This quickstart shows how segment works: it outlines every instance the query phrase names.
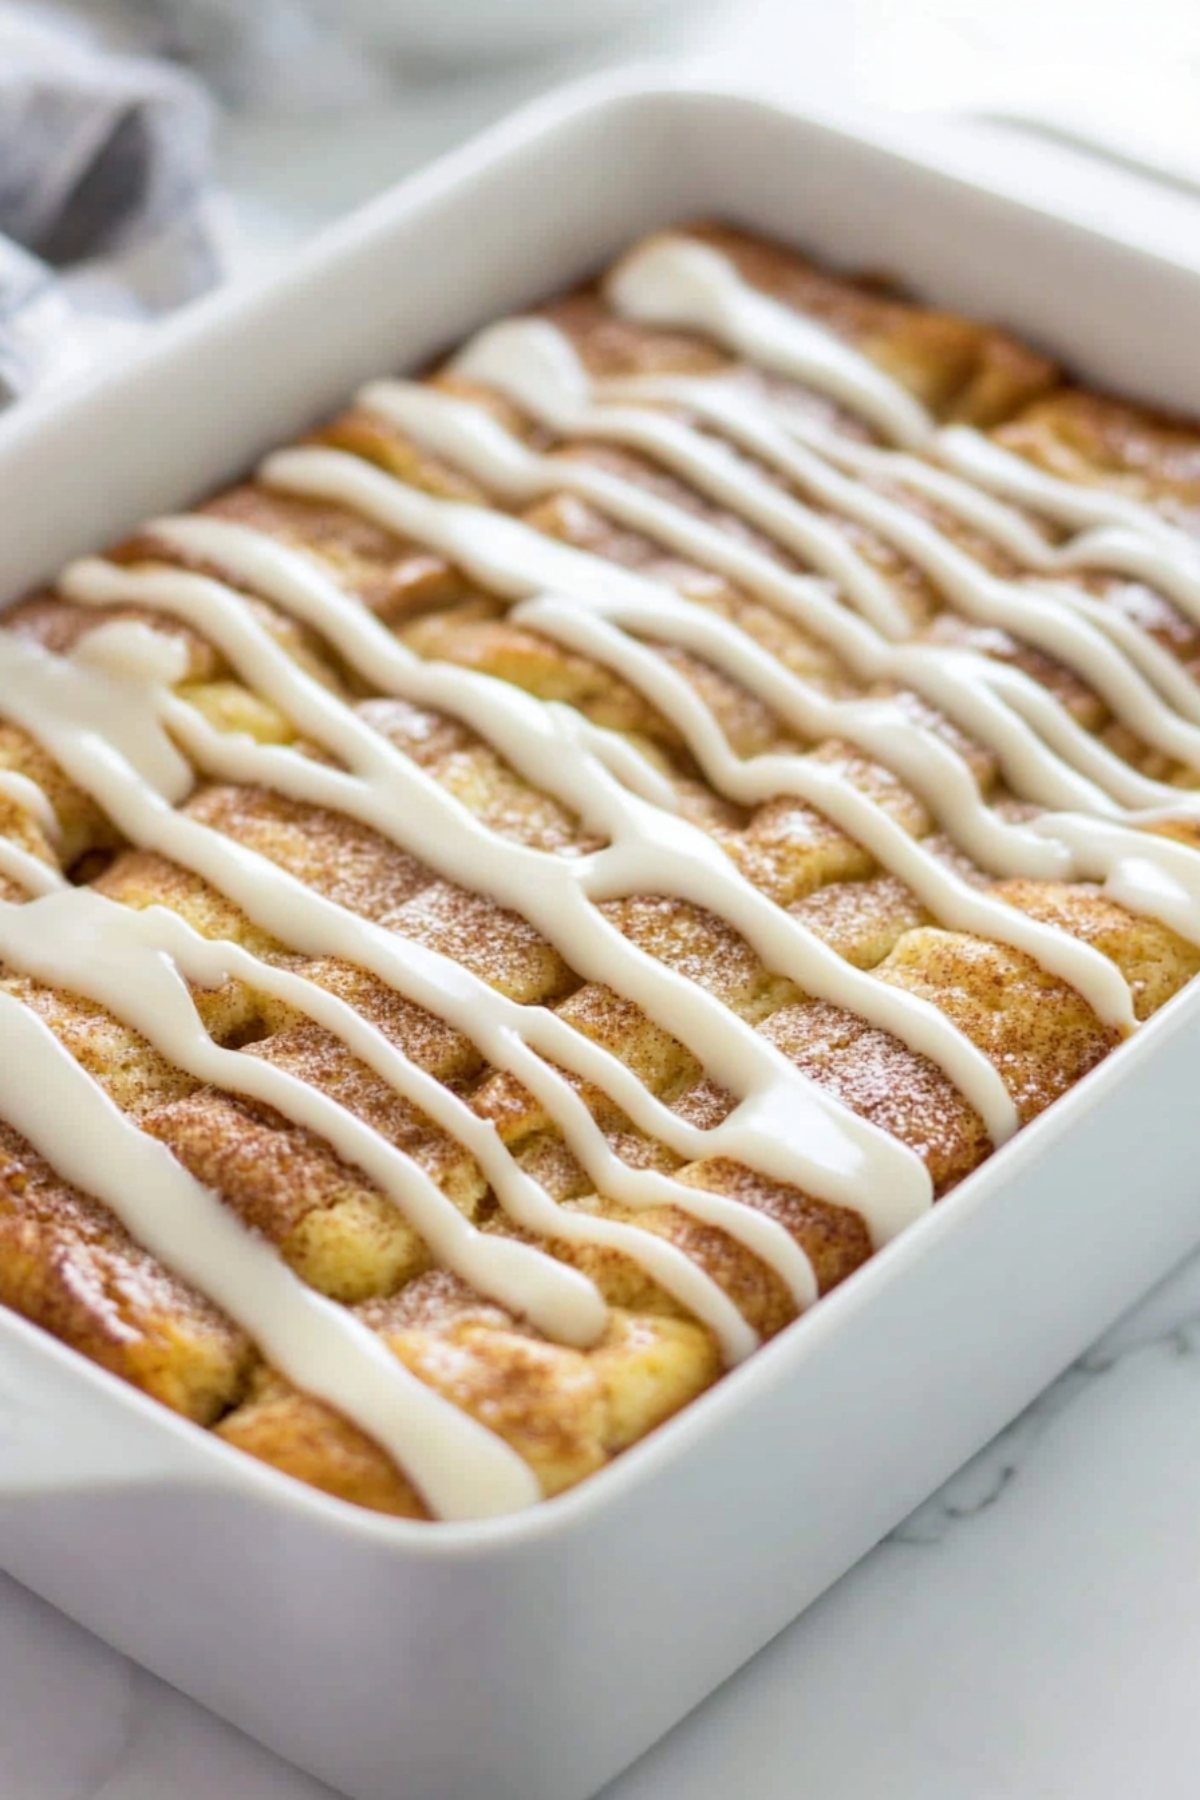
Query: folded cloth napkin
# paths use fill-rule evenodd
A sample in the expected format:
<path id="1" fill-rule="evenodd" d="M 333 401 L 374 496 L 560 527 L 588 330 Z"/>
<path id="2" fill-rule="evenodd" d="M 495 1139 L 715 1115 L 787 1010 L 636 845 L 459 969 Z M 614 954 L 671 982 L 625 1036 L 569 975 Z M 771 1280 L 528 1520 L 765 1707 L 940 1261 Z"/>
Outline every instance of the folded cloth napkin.
<path id="1" fill-rule="evenodd" d="M 147 59 L 110 54 L 78 21 L 55 9 L 0 0 L 0 408 L 43 385 L 62 379 L 128 340 L 146 319 L 197 294 L 217 277 L 216 259 L 204 226 L 204 198 L 209 176 L 210 110 L 202 88 L 184 73 Z"/>

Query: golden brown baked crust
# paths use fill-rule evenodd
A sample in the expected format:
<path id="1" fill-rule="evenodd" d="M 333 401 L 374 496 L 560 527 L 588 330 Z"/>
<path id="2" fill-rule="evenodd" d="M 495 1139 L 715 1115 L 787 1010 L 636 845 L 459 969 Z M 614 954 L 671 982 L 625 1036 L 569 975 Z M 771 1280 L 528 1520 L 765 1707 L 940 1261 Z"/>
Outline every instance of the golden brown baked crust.
<path id="1" fill-rule="evenodd" d="M 1193 423 L 1118 399 L 1063 385 L 1026 406 L 996 429 L 997 440 L 1046 470 L 1082 484 L 1104 488 L 1150 502 L 1194 531 L 1200 509 L 1200 443 Z"/>
<path id="2" fill-rule="evenodd" d="M 104 1207 L 65 1184 L 9 1127 L 0 1125 L 0 1302 L 47 1329 L 65 1343 L 201 1425 L 214 1424 L 243 1398 L 253 1363 L 253 1350 L 246 1338 L 200 1296 L 188 1290 L 136 1244 Z"/>
<path id="3" fill-rule="evenodd" d="M 548 1237 L 543 1247 L 590 1276 L 612 1308 L 607 1333 L 590 1351 L 562 1347 L 436 1267 L 425 1242 L 366 1173 L 266 1105 L 194 1081 L 98 1005 L 6 971 L 0 986 L 33 1010 L 122 1110 L 212 1190 L 312 1288 L 355 1311 L 412 1373 L 514 1446 L 550 1497 L 599 1469 L 719 1378 L 716 1339 L 633 1257 L 610 1246 Z M 286 496 L 250 480 L 204 509 L 305 552 L 418 658 L 485 674 L 619 734 L 673 788 L 678 812 L 711 836 L 749 883 L 857 969 L 933 1004 L 997 1069 L 1024 1123 L 1096 1067 L 1120 1039 L 1078 992 L 1019 948 L 946 928 L 899 878 L 815 807 L 785 794 L 749 808 L 713 791 L 664 713 L 609 667 L 510 617 L 511 606 L 440 555 L 336 504 Z M 242 1332 L 145 1254 L 103 1206 L 69 1186 L 7 1126 L 0 1124 L 0 1301 L 230 1443 L 329 1494 L 399 1517 L 427 1516 L 415 1484 L 361 1431 L 270 1369 Z M 194 873 L 129 843 L 23 728 L 0 720 L 0 769 L 36 782 L 54 808 L 56 835 L 0 788 L 0 838 L 124 907 L 166 906 L 208 938 L 226 938 L 350 1003 L 417 1066 L 464 1098 L 568 1216 L 615 1220 L 676 1246 L 769 1338 L 796 1318 L 797 1302 L 778 1272 L 735 1237 L 669 1203 L 637 1211 L 597 1192 L 546 1107 L 459 1031 L 348 963 L 297 956 Z M 757 288 L 849 341 L 945 421 L 970 422 L 1045 471 L 1143 500 L 1192 529 L 1200 506 L 1200 429 L 1065 386 L 1051 363 L 1006 335 L 813 267 L 794 252 L 721 225 L 691 227 Z M 541 1007 L 615 1056 L 684 1121 L 706 1130 L 728 1117 L 735 1103 L 684 1045 L 613 989 L 581 977 L 532 925 L 481 892 L 456 885 L 362 823 L 266 789 L 199 780 L 181 812 L 273 862 L 348 912 L 453 959 L 520 1005 Z M 601 906 L 622 938 L 715 997 L 822 1089 L 915 1152 L 940 1198 L 991 1153 L 984 1120 L 939 1066 L 904 1043 L 770 969 L 730 924 L 695 904 L 638 893 Z M 1091 946 L 1126 976 L 1139 1020 L 1158 1010 L 1200 969 L 1200 949 L 1082 882 L 992 878 L 962 855 L 905 780 L 848 743 L 807 741 L 746 686 L 687 650 L 662 645 L 661 656 L 705 703 L 738 756 L 796 752 L 837 773 L 982 892 Z M 538 532 L 669 585 L 832 699 L 884 692 L 965 760 L 997 815 L 1019 819 L 1032 809 L 1007 792 L 996 755 L 913 693 L 861 684 L 832 649 L 760 599 L 564 488 L 512 509 Z M 321 1091 L 408 1155 L 485 1234 L 520 1237 L 471 1154 L 320 1025 L 239 981 L 193 994 L 210 1036 Z M 600 841 L 559 801 L 536 789 L 463 722 L 378 693 L 317 633 L 252 595 L 244 603 L 284 651 L 503 840 L 559 856 L 583 856 Z M 1200 771 L 1142 742 L 1077 672 L 1002 630 L 963 619 L 931 578 L 870 527 L 824 512 L 887 585 L 919 642 L 979 653 L 1023 671 L 1135 771 L 1188 788 Z M 718 1155 L 690 1162 L 639 1130 L 603 1092 L 571 1077 L 617 1156 L 769 1216 L 802 1247 L 824 1294 L 871 1255 L 871 1235 L 859 1214 Z M 90 610 L 47 592 L 13 609 L 7 628 L 62 656 L 114 619 L 141 619 L 185 646 L 187 668 L 175 692 L 219 731 L 321 754 L 196 631 L 133 605 Z M 620 319 L 592 287 L 544 309 L 595 377 L 729 373 L 791 399 L 859 442 L 870 437 L 860 420 L 812 392 L 749 372 L 706 338 Z M 491 503 L 476 481 L 359 405 L 312 435 L 433 496 Z M 795 557 L 640 452 L 581 439 L 556 446 L 566 462 L 609 471 L 795 568 Z M 1200 667 L 1200 631 L 1169 598 L 1123 579 L 1086 575 L 1087 591 L 1138 621 L 1190 674 Z M 1016 572 L 1005 552 L 928 497 L 895 482 L 883 488 L 998 575 Z M 530 448 L 553 438 L 497 394 L 444 370 L 433 383 L 481 404 Z M 226 580 L 230 575 L 143 531 L 111 553 L 131 569 L 172 563 Z M 21 885 L 0 871 L 0 901 L 23 900 Z M 1195 827 L 1168 819 L 1160 829 L 1195 843 Z"/>

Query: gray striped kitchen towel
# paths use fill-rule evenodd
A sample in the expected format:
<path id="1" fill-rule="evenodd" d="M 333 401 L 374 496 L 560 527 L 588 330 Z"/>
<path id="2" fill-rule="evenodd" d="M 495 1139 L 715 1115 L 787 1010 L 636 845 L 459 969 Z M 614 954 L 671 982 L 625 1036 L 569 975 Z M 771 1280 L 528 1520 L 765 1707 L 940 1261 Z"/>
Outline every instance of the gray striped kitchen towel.
<path id="1" fill-rule="evenodd" d="M 210 110 L 204 90 L 185 73 L 148 58 L 112 54 L 72 16 L 49 8 L 0 0 L 0 408 L 36 389 L 59 381 L 127 342 L 145 320 L 199 293 L 217 277 L 215 258 L 202 221 L 208 179 Z"/>

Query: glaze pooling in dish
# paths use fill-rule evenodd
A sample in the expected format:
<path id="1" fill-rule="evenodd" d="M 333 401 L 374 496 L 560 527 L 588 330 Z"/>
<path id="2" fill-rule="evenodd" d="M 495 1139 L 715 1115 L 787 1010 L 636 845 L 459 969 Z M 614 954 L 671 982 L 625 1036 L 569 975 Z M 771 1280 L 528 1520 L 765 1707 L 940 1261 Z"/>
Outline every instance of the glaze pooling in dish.
<path id="1" fill-rule="evenodd" d="M 1129 1035 L 1199 968 L 1200 562 L 1169 459 L 1088 457 L 1075 395 L 1010 339 L 815 272 L 787 251 L 718 229 L 638 245 L 595 290 L 484 331 L 432 380 L 371 383 L 350 412 L 199 513 L 156 521 L 108 558 L 77 562 L 0 633 L 0 1008 L 15 1054 L 0 1069 L 0 1297 L 244 1449 L 332 1493 L 390 1512 L 459 1519 L 515 1510 L 598 1469 L 818 1300 Z M 1094 434 L 1171 430 L 1112 402 L 1084 402 Z M 70 1108 L 89 1128 L 68 1150 L 56 1124 Z M 150 1252 L 163 1291 L 128 1273 Z"/>

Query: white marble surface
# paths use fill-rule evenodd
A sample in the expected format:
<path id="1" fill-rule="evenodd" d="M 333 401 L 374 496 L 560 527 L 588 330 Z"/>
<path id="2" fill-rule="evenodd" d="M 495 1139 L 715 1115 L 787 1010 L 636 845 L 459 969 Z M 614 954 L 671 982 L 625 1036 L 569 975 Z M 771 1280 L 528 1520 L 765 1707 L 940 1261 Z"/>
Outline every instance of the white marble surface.
<path id="1" fill-rule="evenodd" d="M 1200 1649 L 1200 1257 L 1135 1311 L 976 1460 L 732 1682 L 607 1792 L 606 1800 L 722 1800 L 741 1790 L 760 1800 L 883 1800 L 1193 1800 L 1200 1786 L 1200 1717 L 1194 1704 Z M 4 1800 L 314 1800 L 330 1791 L 277 1760 L 0 1577 L 0 1797 Z M 220 230 L 235 267 L 249 273 L 277 258 L 300 236 L 579 62 L 551 70 L 506 72 L 437 89 L 407 89 L 396 103 L 324 132 L 290 123 L 241 125 L 226 133 Z M 871 0 L 820 8 L 814 0 L 750 0 L 677 18 L 592 60 L 648 49 L 702 56 L 729 73 L 814 97 L 822 104 L 919 98 L 939 106 L 937 43 L 961 76 L 963 32 L 979 51 L 983 0 L 940 0 L 942 39 L 922 31 L 897 43 L 894 9 Z M 1200 261 L 1198 202 L 991 129 L 939 126 L 936 133 L 945 159 Z M 974 98 L 996 102 L 983 79 Z"/>
<path id="2" fill-rule="evenodd" d="M 607 1791 L 603 1800 L 723 1800 L 743 1790 L 758 1800 L 884 1800 L 1195 1800 L 1200 1741 L 1195 1699 L 1200 1642 L 1200 1429 L 1200 1258 L 1194 1259 L 1116 1328 L 989 1448 L 711 1700 Z M 12 1800 L 327 1800 L 331 1791 L 277 1760 L 0 1577 L 0 1795 Z"/>

